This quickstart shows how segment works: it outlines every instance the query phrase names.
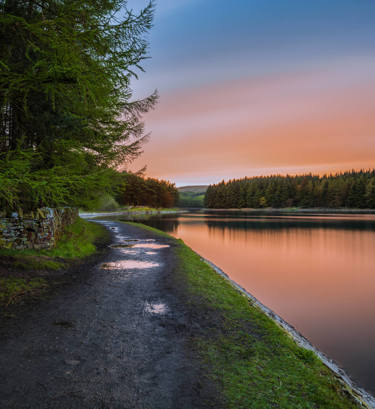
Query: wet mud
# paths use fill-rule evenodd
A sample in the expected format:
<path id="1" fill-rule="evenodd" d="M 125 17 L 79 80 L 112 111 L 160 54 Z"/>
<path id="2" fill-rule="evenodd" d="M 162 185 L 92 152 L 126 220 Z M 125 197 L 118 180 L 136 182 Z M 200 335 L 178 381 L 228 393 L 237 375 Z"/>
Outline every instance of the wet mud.
<path id="1" fill-rule="evenodd" d="M 83 272 L 80 280 L 64 287 L 51 298 L 34 306 L 15 319 L 1 323 L 0 332 L 0 408 L 67 409 L 104 408 L 111 409 L 182 409 L 214 407 L 202 394 L 201 367 L 189 346 L 191 334 L 189 312 L 173 287 L 173 276 L 176 266 L 173 249 L 174 241 L 154 234 L 136 227 L 116 222 L 102 221 L 111 232 L 112 244 L 105 257 L 87 272 Z M 79 276 L 82 271 L 78 270 L 74 273 Z"/>

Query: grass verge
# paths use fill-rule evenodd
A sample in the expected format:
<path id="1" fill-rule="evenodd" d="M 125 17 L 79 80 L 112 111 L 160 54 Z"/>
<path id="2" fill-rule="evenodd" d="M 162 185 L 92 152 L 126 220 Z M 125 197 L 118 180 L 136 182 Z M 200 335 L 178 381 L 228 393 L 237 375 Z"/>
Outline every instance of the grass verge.
<path id="1" fill-rule="evenodd" d="M 168 238 L 172 238 L 172 236 L 160 230 L 144 224 L 143 223 L 133 222 L 126 220 L 121 221 L 129 225 L 131 225 L 136 227 L 140 227 L 145 230 L 152 232 L 152 233 L 162 237 Z"/>
<path id="2" fill-rule="evenodd" d="M 136 212 L 134 213 L 143 212 L 151 212 L 155 213 L 164 212 L 176 212 L 180 210 L 179 208 L 154 208 L 146 206 L 134 206 L 130 207 L 127 207 L 123 209 L 131 213 Z"/>
<path id="3" fill-rule="evenodd" d="M 95 243 L 106 238 L 109 234 L 103 226 L 78 218 L 73 224 L 68 227 L 58 242 L 55 248 L 47 250 L 22 250 L 0 249 L 0 306 L 6 307 L 30 297 L 35 298 L 45 293 L 49 287 L 49 282 L 46 275 L 49 271 L 58 270 L 68 267 L 73 262 L 82 259 L 95 253 L 97 249 Z"/>
<path id="4" fill-rule="evenodd" d="M 364 408 L 352 396 L 348 387 L 339 380 L 331 370 L 323 364 L 315 354 L 298 346 L 289 335 L 225 279 L 219 275 L 193 251 L 180 240 L 176 240 L 175 250 L 177 259 L 176 278 L 177 287 L 191 316 L 192 326 L 191 337 L 193 350 L 197 351 L 204 368 L 206 377 L 216 385 L 216 389 L 221 396 L 218 400 L 225 409 L 345 409 Z M 175 240 L 169 235 L 154 228 L 137 223 L 126 222 L 162 236 Z"/>
<path id="5" fill-rule="evenodd" d="M 202 358 L 210 369 L 209 376 L 218 386 L 224 396 L 226 409 L 235 409 L 300 408 L 307 409 L 312 408 L 343 409 L 361 407 L 349 393 L 348 389 L 336 377 L 318 358 L 314 353 L 298 346 L 284 330 L 268 317 L 246 297 L 240 293 L 226 280 L 220 276 L 181 240 L 177 250 L 179 265 L 179 274 L 186 284 L 190 306 L 204 322 L 200 324 L 205 329 L 194 341 Z"/>

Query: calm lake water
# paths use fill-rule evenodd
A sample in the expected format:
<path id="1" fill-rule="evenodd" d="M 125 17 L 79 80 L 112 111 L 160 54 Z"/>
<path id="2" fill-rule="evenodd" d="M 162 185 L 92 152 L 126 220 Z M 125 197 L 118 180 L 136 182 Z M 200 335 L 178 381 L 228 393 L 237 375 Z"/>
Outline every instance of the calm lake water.
<path id="1" fill-rule="evenodd" d="M 220 267 L 234 280 L 291 324 L 321 350 L 336 361 L 361 386 L 375 394 L 375 215 L 362 215 L 272 214 L 220 212 L 207 212 L 167 216 L 151 219 L 144 222 L 184 240 L 193 249 Z"/>

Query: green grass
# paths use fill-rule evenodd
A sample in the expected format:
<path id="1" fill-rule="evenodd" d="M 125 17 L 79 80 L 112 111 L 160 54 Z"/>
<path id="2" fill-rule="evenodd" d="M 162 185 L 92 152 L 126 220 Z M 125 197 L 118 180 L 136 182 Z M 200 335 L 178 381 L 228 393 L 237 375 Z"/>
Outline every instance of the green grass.
<path id="1" fill-rule="evenodd" d="M 153 212 L 157 213 L 165 211 L 171 211 L 175 212 L 179 210 L 178 208 L 156 208 L 145 206 L 133 206 L 131 207 L 126 207 L 121 210 L 123 210 L 131 213 L 136 212 Z"/>
<path id="2" fill-rule="evenodd" d="M 226 280 L 220 276 L 195 253 L 181 241 L 177 251 L 179 262 L 179 275 L 187 284 L 189 302 L 201 317 L 207 317 L 205 326 L 208 330 L 194 341 L 202 358 L 210 369 L 209 376 L 223 393 L 227 409 L 265 409 L 269 408 L 302 409 L 316 408 L 323 409 L 356 408 L 360 407 L 349 394 L 348 390 L 318 358 L 314 353 L 299 347 L 284 330 L 268 317 L 246 297 L 240 293 Z"/>
<path id="3" fill-rule="evenodd" d="M 35 250 L 24 250 L 0 249 L 0 256 L 9 256 L 15 258 L 15 262 L 19 262 L 19 266 L 27 267 L 30 262 L 30 267 L 37 268 L 42 268 L 43 266 L 48 269 L 55 269 L 62 266 L 60 259 L 71 260 L 87 257 L 96 251 L 95 241 L 106 236 L 107 233 L 105 228 L 98 224 L 86 221 L 78 217 L 75 222 L 67 228 L 55 247 L 51 249 Z"/>
<path id="4" fill-rule="evenodd" d="M 355 401 L 350 392 L 349 387 L 342 383 L 329 368 L 325 366 L 315 354 L 298 346 L 288 334 L 258 308 L 245 296 L 232 286 L 228 280 L 219 275 L 193 251 L 180 240 L 176 240 L 175 250 L 178 262 L 176 277 L 178 287 L 183 289 L 186 302 L 201 330 L 193 336 L 192 343 L 206 369 L 206 375 L 216 386 L 226 409 L 353 409 L 362 407 Z M 154 228 L 136 223 L 129 223 L 165 237 L 171 238 L 171 236 Z"/>
<path id="5" fill-rule="evenodd" d="M 25 298 L 32 296 L 38 296 L 44 293 L 47 289 L 49 285 L 45 278 L 37 277 L 38 274 L 44 273 L 53 270 L 58 270 L 64 268 L 73 261 L 78 260 L 91 255 L 97 251 L 96 241 L 105 239 L 109 234 L 103 226 L 78 218 L 73 224 L 68 227 L 58 242 L 55 248 L 47 250 L 22 250 L 0 249 L 0 262 L 7 269 L 9 269 L 8 273 L 0 277 L 0 305 L 5 306 L 16 303 Z"/>
<path id="6" fill-rule="evenodd" d="M 162 237 L 171 238 L 173 237 L 170 235 L 160 230 L 144 224 L 136 222 L 124 221 L 121 222 L 137 227 L 141 227 L 143 229 L 151 232 Z"/>
<path id="7" fill-rule="evenodd" d="M 26 271 L 31 271 L 29 270 L 35 271 L 58 270 L 65 265 L 60 261 L 55 261 L 46 256 L 42 257 L 34 255 L 14 255 L 12 264 L 14 268 Z"/>
<path id="8" fill-rule="evenodd" d="M 17 302 L 25 297 L 31 297 L 39 296 L 44 293 L 48 289 L 48 285 L 46 280 L 42 278 L 38 278 L 28 279 L 22 278 L 9 277 L 5 278 L 0 278 L 0 304 L 6 307 Z"/>
<path id="9" fill-rule="evenodd" d="M 63 258 L 68 260 L 77 259 L 89 256 L 96 252 L 95 242 L 107 236 L 107 230 L 101 225 L 83 220 L 83 219 L 78 218 L 66 231 L 59 241 L 56 247 L 50 250 L 43 250 L 41 253 L 54 258 Z"/>

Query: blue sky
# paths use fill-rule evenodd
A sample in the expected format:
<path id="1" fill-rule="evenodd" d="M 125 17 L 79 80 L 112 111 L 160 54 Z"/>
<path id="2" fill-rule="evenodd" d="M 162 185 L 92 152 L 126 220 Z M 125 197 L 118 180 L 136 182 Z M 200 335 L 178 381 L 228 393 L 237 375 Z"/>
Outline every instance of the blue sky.
<path id="1" fill-rule="evenodd" d="M 225 164 L 227 174 L 218 168 L 217 176 L 213 167 L 200 169 L 195 173 L 188 169 L 184 177 L 178 165 L 175 174 L 173 163 L 163 170 L 159 166 L 164 144 L 175 144 L 176 154 L 187 137 L 193 140 L 205 138 L 192 126 L 190 135 L 181 136 L 177 134 L 174 141 L 169 138 L 163 140 L 163 135 L 168 133 L 168 123 L 176 118 L 169 117 L 163 104 L 175 97 L 175 104 L 183 104 L 184 93 L 188 93 L 192 102 L 191 92 L 197 91 L 197 98 L 202 98 L 202 93 L 228 88 L 235 81 L 244 81 L 244 93 L 252 92 L 251 84 L 255 81 L 282 79 L 306 76 L 306 81 L 300 83 L 301 91 L 319 86 L 324 94 L 323 84 L 340 82 L 342 91 L 349 84 L 370 89 L 374 83 L 373 76 L 375 65 L 375 2 L 371 0 L 316 0 L 312 1 L 292 0 L 236 0 L 232 2 L 220 0 L 159 0 L 156 4 L 154 26 L 149 36 L 151 59 L 144 63 L 145 72 L 133 85 L 137 97 L 145 96 L 157 87 L 161 97 L 159 107 L 150 119 L 146 116 L 147 129 L 152 132 L 151 142 L 145 146 L 145 154 L 136 164 L 146 163 L 151 176 L 168 177 L 179 184 L 215 182 L 217 178 L 264 173 L 272 173 L 273 167 L 268 162 L 262 166 L 251 158 L 240 169 L 232 167 L 235 157 Z M 324 164 L 319 164 L 319 168 L 314 163 L 307 161 L 305 168 L 291 162 L 285 169 L 320 169 Z M 349 165 L 347 156 L 340 166 L 334 161 L 325 164 L 326 170 Z M 129 7 L 137 9 L 147 3 L 141 0 L 128 1 Z M 375 137 L 373 123 L 368 123 L 368 129 L 361 131 Z M 254 101 L 246 101 L 248 112 L 252 113 Z M 283 129 L 278 142 L 276 134 L 274 144 L 280 143 L 287 130 Z M 233 95 L 228 106 L 228 112 L 233 112 Z M 288 112 L 286 120 L 293 121 L 293 112 Z M 241 137 L 239 141 L 246 150 L 248 146 Z M 357 156 L 350 165 L 358 164 L 360 160 Z M 166 128 L 164 133 L 160 126 L 163 119 Z M 157 132 L 152 131 L 157 117 Z M 351 108 L 347 107 L 342 113 L 346 115 Z M 249 120 L 247 129 L 251 129 L 253 123 Z M 163 113 L 163 118 L 158 117 L 158 109 Z M 212 126 L 208 131 L 212 134 L 215 130 Z M 279 167 L 274 167 L 275 171 L 284 171 Z M 238 98 L 243 98 L 239 87 Z M 207 100 L 207 111 L 212 103 Z M 278 84 L 274 90 L 278 97 Z M 186 127 L 186 117 L 181 125 Z M 290 103 L 285 92 L 286 104 Z M 362 164 L 369 165 L 367 158 Z M 155 148 L 160 144 L 160 152 Z M 176 157 L 176 161 L 185 159 Z M 219 118 L 217 126 L 221 127 Z M 348 99 L 351 93 L 348 89 Z"/>

